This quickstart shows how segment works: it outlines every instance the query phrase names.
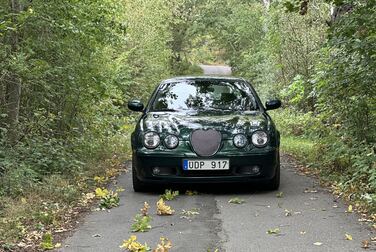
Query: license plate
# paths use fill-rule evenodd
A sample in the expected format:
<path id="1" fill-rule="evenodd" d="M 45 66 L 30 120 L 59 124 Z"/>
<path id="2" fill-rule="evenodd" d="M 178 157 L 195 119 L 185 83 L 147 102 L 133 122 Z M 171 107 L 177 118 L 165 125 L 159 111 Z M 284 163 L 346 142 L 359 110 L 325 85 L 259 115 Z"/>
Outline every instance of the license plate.
<path id="1" fill-rule="evenodd" d="M 198 160 L 196 159 L 192 160 L 184 159 L 183 162 L 183 170 L 229 170 L 230 165 L 229 164 L 229 160 L 227 159 L 204 160 Z"/>

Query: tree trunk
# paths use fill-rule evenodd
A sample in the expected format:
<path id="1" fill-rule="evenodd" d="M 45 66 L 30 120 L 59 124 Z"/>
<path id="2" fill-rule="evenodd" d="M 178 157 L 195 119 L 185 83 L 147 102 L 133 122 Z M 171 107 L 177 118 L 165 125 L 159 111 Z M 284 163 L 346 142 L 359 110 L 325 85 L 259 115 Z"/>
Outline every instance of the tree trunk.
<path id="1" fill-rule="evenodd" d="M 349 12 L 351 12 L 354 6 L 350 4 L 344 4 L 342 5 L 336 6 L 332 6 L 331 9 L 330 13 L 331 17 L 331 20 L 326 23 L 330 26 L 331 26 L 335 24 L 340 18 L 343 15 Z"/>
<path id="2" fill-rule="evenodd" d="M 17 142 L 18 136 L 18 131 L 17 129 L 19 117 L 20 100 L 21 92 L 21 81 L 17 73 L 11 72 L 6 80 L 6 106 L 8 118 L 8 123 L 9 141 L 13 144 Z M 11 48 L 10 55 L 16 54 L 18 52 L 19 42 L 19 33 L 17 27 L 10 35 L 10 42 Z M 17 19 L 17 14 L 20 12 L 21 8 L 19 0 L 10 0 L 11 11 L 14 15 L 12 19 L 13 24 L 16 25 Z"/>

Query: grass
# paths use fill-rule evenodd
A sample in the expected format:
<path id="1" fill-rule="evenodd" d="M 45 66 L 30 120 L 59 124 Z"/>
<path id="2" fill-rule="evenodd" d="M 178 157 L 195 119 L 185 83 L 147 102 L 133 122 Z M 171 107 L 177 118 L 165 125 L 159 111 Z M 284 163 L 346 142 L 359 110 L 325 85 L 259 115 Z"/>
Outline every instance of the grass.
<path id="1" fill-rule="evenodd" d="M 313 141 L 309 139 L 304 138 L 295 136 L 282 136 L 281 139 L 281 150 L 286 153 L 290 154 L 299 159 L 302 163 L 307 164 L 314 163 L 317 159 L 319 156 L 319 145 L 317 144 Z"/>

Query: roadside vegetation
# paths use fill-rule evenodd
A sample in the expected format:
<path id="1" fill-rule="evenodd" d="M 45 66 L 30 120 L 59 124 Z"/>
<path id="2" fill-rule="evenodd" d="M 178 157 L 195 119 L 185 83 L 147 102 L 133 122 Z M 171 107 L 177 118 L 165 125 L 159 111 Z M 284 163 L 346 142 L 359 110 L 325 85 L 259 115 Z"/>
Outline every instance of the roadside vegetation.
<path id="1" fill-rule="evenodd" d="M 185 16 L 180 18 L 178 12 L 182 1 L 112 1 L 43 1 L 1 0 L 0 5 L 0 250 L 33 249 L 45 236 L 45 248 L 50 247 L 50 234 L 54 231 L 64 232 L 70 225 L 69 221 L 82 210 L 81 206 L 94 196 L 100 203 L 100 208 L 110 208 L 119 205 L 117 192 L 104 191 L 113 176 L 105 174 L 122 170 L 129 151 L 129 137 L 134 119 L 126 109 L 126 101 L 134 97 L 145 99 L 150 95 L 151 90 L 161 79 L 189 71 L 194 73 L 198 69 L 182 56 L 180 36 L 177 32 L 184 32 L 180 27 L 186 26 Z"/>
<path id="2" fill-rule="evenodd" d="M 223 56 L 233 68 L 234 74 L 251 80 L 264 101 L 269 98 L 280 97 L 283 102 L 283 109 L 271 113 L 282 135 L 282 151 L 294 155 L 298 160 L 303 162 L 326 182 L 333 187 L 334 191 L 356 205 L 359 210 L 371 213 L 375 220 L 376 202 L 376 77 L 375 73 L 376 65 L 376 1 L 322 1 L 318 0 L 308 1 L 301 0 L 291 1 L 218 1 L 216 12 L 220 14 L 215 17 L 210 16 L 215 24 L 213 31 L 213 38 L 224 52 Z"/>
<path id="3" fill-rule="evenodd" d="M 361 211 L 368 212 L 376 220 L 376 157 L 375 153 L 376 121 L 376 2 L 363 0 L 247 0 L 198 0 L 48 1 L 0 0 L 0 250 L 34 249 L 33 244 L 43 243 L 44 249 L 54 247 L 53 236 L 68 229 L 76 215 L 97 201 L 99 208 L 114 208 L 119 204 L 118 191 L 108 191 L 107 186 L 125 167 L 123 163 L 129 156 L 129 137 L 135 118 L 126 110 L 126 102 L 133 97 L 146 101 L 155 85 L 162 79 L 175 75 L 200 74 L 199 63 L 232 65 L 235 74 L 251 80 L 263 100 L 274 97 L 282 98 L 284 108 L 272 114 L 282 135 L 282 150 L 293 155 Z M 162 213 L 174 213 L 162 200 L 159 205 Z M 168 201 L 179 195 L 175 192 L 167 191 L 162 198 Z M 128 248 L 137 241 L 132 236 L 123 246 Z M 142 229 L 148 226 L 140 215 Z M 169 242 L 162 240 L 162 247 Z M 191 196 L 198 192 L 186 192 Z"/>

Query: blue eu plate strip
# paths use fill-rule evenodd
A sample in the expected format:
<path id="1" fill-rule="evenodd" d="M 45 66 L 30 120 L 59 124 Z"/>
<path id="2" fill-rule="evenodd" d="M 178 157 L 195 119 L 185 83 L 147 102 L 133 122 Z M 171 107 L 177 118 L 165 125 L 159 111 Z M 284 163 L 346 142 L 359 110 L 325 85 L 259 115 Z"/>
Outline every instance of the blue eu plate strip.
<path id="1" fill-rule="evenodd" d="M 188 170 L 188 160 L 183 160 L 183 170 Z"/>

